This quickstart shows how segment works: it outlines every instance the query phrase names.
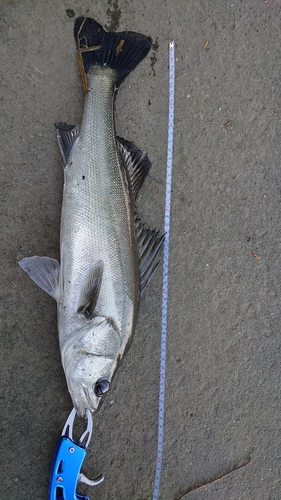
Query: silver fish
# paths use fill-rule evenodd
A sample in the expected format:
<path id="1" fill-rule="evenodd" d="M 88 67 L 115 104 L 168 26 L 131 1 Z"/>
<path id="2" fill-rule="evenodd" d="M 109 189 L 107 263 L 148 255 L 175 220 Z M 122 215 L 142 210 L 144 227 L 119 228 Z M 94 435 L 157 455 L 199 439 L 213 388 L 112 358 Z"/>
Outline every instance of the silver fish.
<path id="1" fill-rule="evenodd" d="M 141 293 L 157 266 L 155 258 L 163 243 L 163 236 L 145 227 L 138 218 L 135 203 L 138 192 L 151 166 L 147 157 L 133 144 L 115 136 L 114 113 L 114 97 L 119 84 L 124 78 L 146 55 L 150 49 L 152 42 L 150 38 L 134 32 L 108 33 L 95 20 L 87 18 L 77 18 L 74 33 L 78 49 L 78 61 L 86 94 L 81 127 L 56 123 L 58 141 L 64 164 L 64 182 L 60 240 L 61 263 L 47 257 L 26 257 L 20 261 L 20 265 L 37 284 L 57 301 L 59 339 L 62 363 L 72 401 L 79 415 L 84 415 L 86 409 L 93 411 L 97 410 L 104 395 L 108 392 L 115 372 L 130 342 L 135 328 Z"/>

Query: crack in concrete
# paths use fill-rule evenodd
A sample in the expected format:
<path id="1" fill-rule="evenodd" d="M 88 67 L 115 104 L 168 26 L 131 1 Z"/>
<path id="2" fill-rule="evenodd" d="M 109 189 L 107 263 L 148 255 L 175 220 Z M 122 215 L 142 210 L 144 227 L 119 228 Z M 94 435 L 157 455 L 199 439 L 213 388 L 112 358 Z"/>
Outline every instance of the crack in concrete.
<path id="1" fill-rule="evenodd" d="M 238 470 L 248 465 L 251 461 L 251 457 L 249 456 L 243 463 L 235 466 L 222 472 L 222 473 L 217 476 L 213 477 L 213 478 L 199 484 L 191 486 L 177 497 L 176 496 L 175 500 L 180 500 L 184 497 L 190 493 L 195 491 L 202 487 L 206 486 L 213 483 Z"/>

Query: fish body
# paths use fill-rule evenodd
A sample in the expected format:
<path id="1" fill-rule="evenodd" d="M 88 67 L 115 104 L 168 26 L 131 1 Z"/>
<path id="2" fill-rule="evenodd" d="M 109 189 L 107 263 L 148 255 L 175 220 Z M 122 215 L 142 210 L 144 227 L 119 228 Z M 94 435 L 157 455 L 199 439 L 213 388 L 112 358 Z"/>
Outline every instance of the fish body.
<path id="1" fill-rule="evenodd" d="M 75 403 L 86 397 L 96 408 L 101 398 L 95 394 L 94 388 L 96 380 L 92 381 L 98 363 L 99 380 L 111 380 L 111 373 L 115 372 L 118 359 L 122 357 L 135 325 L 139 300 L 140 288 L 138 249 L 135 226 L 134 209 L 124 168 L 121 168 L 120 154 L 117 148 L 114 130 L 112 103 L 118 76 L 114 70 L 96 66 L 88 77 L 89 90 L 85 99 L 84 113 L 80 131 L 65 166 L 65 178 L 61 225 L 61 270 L 63 292 L 58 303 L 58 324 L 62 361 L 70 390 L 74 394 L 78 391 Z M 86 314 L 76 312 L 81 311 L 93 300 L 96 304 L 87 315 L 92 317 L 90 322 Z M 83 385 L 76 387 L 77 372 L 84 372 Z M 100 281 L 95 288 L 97 276 Z"/>
<path id="2" fill-rule="evenodd" d="M 133 335 L 137 317 L 141 292 L 156 268 L 155 258 L 163 242 L 163 237 L 145 227 L 137 217 L 135 202 L 139 190 L 151 166 L 149 161 L 132 143 L 116 137 L 114 121 L 114 100 L 116 89 L 124 77 L 140 62 L 150 49 L 151 40 L 143 35 L 129 32 L 117 33 L 107 33 L 95 20 L 79 18 L 75 24 L 75 36 L 86 95 L 81 126 L 69 126 L 64 123 L 57 123 L 57 136 L 64 163 L 64 182 L 60 240 L 61 263 L 47 257 L 28 257 L 19 262 L 21 266 L 37 284 L 57 300 L 59 339 L 63 366 L 70 394 L 77 412 L 82 416 L 87 408 L 92 411 L 97 410 L 104 394 L 109 390 L 112 379 Z"/>

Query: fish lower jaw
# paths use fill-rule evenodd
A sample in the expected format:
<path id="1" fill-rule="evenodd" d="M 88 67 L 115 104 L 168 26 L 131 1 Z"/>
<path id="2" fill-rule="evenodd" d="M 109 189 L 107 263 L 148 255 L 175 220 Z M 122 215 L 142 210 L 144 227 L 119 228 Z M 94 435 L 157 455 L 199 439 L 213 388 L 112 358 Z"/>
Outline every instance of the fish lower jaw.
<path id="1" fill-rule="evenodd" d="M 79 416 L 85 416 L 86 409 L 93 413 L 97 411 L 101 403 L 101 399 L 96 396 L 93 392 L 92 388 L 88 387 L 86 384 L 82 383 L 75 391 L 68 383 L 68 389 L 74 406 Z"/>
<path id="2" fill-rule="evenodd" d="M 73 405 L 75 408 L 78 415 L 78 416 L 83 417 L 85 417 L 86 413 L 86 410 L 92 411 L 90 412 L 93 413 L 97 411 L 97 408 L 94 408 L 92 407 L 88 404 L 82 404 L 81 401 L 78 400 L 74 397 L 72 397 L 72 401 Z"/>

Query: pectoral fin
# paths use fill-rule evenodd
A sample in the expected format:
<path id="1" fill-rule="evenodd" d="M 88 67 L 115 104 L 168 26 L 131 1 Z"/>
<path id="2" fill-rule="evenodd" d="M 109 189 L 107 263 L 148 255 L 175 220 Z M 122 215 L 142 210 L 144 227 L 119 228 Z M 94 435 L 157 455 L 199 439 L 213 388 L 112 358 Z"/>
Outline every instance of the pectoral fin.
<path id="1" fill-rule="evenodd" d="M 60 266 L 57 260 L 47 257 L 32 256 L 34 257 L 27 257 L 22 259 L 19 263 L 20 266 L 38 286 L 56 300 L 58 300 L 59 294 L 59 282 Z"/>
<path id="2" fill-rule="evenodd" d="M 83 314 L 87 320 L 91 320 L 94 315 L 96 305 L 100 291 L 102 281 L 103 273 L 103 263 L 100 259 L 96 264 L 89 274 L 87 279 L 82 293 L 80 299 L 80 304 L 77 310 L 78 314 Z"/>

